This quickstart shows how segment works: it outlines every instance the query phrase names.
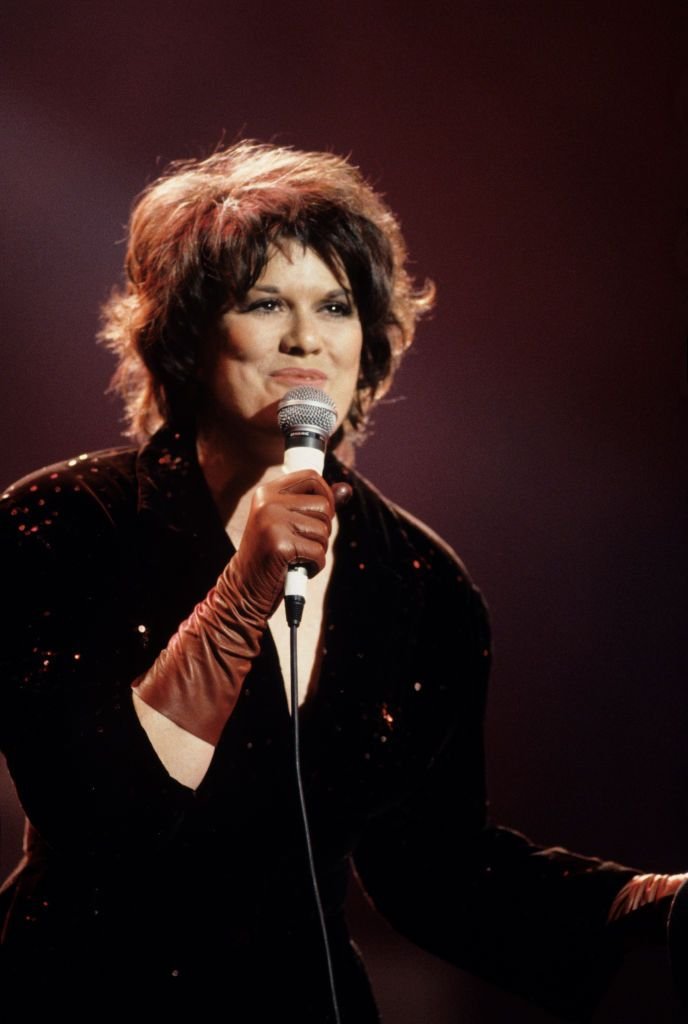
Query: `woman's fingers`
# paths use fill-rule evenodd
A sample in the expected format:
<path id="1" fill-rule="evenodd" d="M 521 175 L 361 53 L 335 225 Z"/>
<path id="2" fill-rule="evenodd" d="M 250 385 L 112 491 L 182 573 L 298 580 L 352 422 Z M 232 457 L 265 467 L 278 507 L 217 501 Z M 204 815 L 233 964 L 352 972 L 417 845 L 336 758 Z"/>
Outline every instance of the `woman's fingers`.
<path id="1" fill-rule="evenodd" d="M 316 508 L 321 501 L 326 503 L 328 516 L 331 520 L 335 513 L 335 499 L 331 488 L 323 478 L 311 470 L 307 470 L 285 476 L 277 485 L 279 495 L 285 498 L 292 497 L 301 505 L 300 499 L 314 498 Z"/>
<path id="2" fill-rule="evenodd" d="M 331 489 L 324 479 L 312 471 L 308 470 L 288 475 L 281 480 L 271 482 L 258 488 L 254 496 L 253 509 L 256 514 L 269 517 L 271 509 L 281 506 L 291 513 L 312 516 L 330 524 L 335 512 L 335 499 Z"/>
<path id="3" fill-rule="evenodd" d="M 242 580 L 254 604 L 272 610 L 280 596 L 287 569 L 295 564 L 306 565 L 310 576 L 324 569 L 336 506 L 348 500 L 351 494 L 351 486 L 342 482 L 332 487 L 312 469 L 289 474 L 256 488 L 248 521 L 237 553 L 234 558 L 236 580 Z"/>

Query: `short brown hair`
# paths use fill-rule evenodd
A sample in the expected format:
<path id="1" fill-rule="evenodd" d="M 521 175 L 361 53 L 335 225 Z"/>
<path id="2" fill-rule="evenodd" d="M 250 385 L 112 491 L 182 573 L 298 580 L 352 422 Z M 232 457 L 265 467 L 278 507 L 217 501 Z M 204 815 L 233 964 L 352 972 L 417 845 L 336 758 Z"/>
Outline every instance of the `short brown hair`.
<path id="1" fill-rule="evenodd" d="M 358 388 L 344 424 L 351 438 L 362 435 L 371 405 L 387 390 L 403 353 L 412 342 L 417 318 L 433 304 L 434 287 L 430 282 L 417 291 L 405 268 L 406 249 L 397 220 L 381 198 L 349 161 L 328 152 L 300 152 L 294 148 L 243 141 L 202 160 L 177 162 L 138 197 L 131 216 L 126 260 L 127 284 L 104 305 L 101 338 L 120 359 L 111 386 L 124 399 L 129 435 L 146 438 L 162 423 L 183 425 L 195 422 L 198 393 L 198 370 L 213 323 L 224 310 L 243 299 L 265 268 L 271 246 L 292 238 L 313 249 L 335 274 L 349 279 L 364 333 Z"/>

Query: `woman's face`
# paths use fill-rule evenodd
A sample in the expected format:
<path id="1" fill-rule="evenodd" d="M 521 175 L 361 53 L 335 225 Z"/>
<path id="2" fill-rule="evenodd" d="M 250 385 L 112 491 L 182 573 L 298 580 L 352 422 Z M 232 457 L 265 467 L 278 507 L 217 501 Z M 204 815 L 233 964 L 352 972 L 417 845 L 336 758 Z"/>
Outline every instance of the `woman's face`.
<path id="1" fill-rule="evenodd" d="M 242 302 L 221 315 L 213 360 L 202 374 L 205 394 L 200 414 L 206 424 L 214 423 L 233 432 L 256 431 L 280 435 L 277 423 L 277 403 L 290 388 L 307 385 L 323 390 L 333 399 L 337 410 L 337 426 L 345 419 L 353 398 L 358 378 L 363 331 L 348 283 L 343 276 L 344 286 L 314 251 L 294 242 L 285 242 L 282 248 L 275 248 L 258 280 Z"/>

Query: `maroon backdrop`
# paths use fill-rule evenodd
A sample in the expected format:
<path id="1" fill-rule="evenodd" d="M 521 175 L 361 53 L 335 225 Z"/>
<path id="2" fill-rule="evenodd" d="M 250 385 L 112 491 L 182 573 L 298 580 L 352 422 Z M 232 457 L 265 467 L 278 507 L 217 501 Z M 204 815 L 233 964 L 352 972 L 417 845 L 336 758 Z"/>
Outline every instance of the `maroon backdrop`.
<path id="1" fill-rule="evenodd" d="M 119 276 L 131 197 L 171 159 L 208 153 L 221 141 L 246 136 L 351 154 L 401 215 L 418 277 L 437 281 L 440 305 L 422 330 L 358 464 L 386 493 L 436 528 L 463 556 L 492 608 L 497 653 L 488 723 L 489 774 L 494 816 L 538 838 L 654 870 L 688 870 L 686 802 L 686 357 L 688 42 L 685 4 L 668 0 L 556 4 L 533 0 L 417 5 L 351 2 L 281 4 L 268 0 L 183 3 L 9 0 L 3 20 L 2 149 L 4 372 L 2 377 L 3 483 L 53 460 L 120 442 L 119 407 L 102 397 L 111 369 L 108 355 L 93 344 L 99 305 Z M 388 1024 L 551 1020 L 548 1016 L 473 980 L 403 942 L 352 894 L 352 915 Z M 646 955 L 626 967 L 595 1019 L 601 1023 L 678 1020 L 662 955 Z M 16 859 L 19 815 L 9 781 L 2 789 L 2 866 Z"/>

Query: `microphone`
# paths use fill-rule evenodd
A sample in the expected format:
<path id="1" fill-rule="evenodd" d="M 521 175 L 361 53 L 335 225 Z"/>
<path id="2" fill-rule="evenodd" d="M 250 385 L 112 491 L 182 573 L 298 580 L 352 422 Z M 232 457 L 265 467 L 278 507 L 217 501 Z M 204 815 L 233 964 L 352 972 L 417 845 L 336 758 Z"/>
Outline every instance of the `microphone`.
<path id="1" fill-rule="evenodd" d="M 323 470 L 327 443 L 335 428 L 337 415 L 336 407 L 331 397 L 319 389 L 309 386 L 299 386 L 287 391 L 278 404 L 278 423 L 285 436 L 285 452 L 283 468 L 286 473 L 311 468 L 321 475 Z M 285 604 L 289 626 L 299 626 L 305 601 L 308 575 L 305 565 L 288 568 L 285 586 Z"/>

